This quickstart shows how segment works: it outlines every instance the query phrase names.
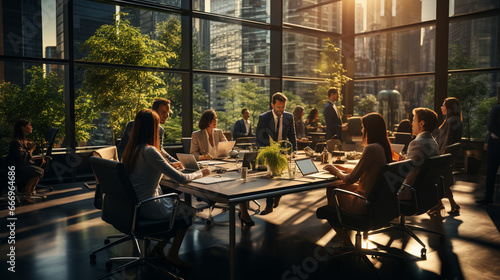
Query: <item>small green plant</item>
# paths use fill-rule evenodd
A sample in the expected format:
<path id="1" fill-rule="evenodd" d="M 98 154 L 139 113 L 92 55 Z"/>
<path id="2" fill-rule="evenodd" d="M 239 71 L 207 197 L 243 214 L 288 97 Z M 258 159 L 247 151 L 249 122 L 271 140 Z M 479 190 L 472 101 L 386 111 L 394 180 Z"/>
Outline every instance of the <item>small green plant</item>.
<path id="1" fill-rule="evenodd" d="M 259 165 L 264 164 L 268 165 L 273 176 L 277 176 L 281 175 L 282 171 L 288 169 L 288 163 L 286 158 L 284 154 L 288 149 L 286 148 L 282 148 L 280 143 L 274 141 L 270 138 L 270 145 L 260 149 L 256 160 Z"/>

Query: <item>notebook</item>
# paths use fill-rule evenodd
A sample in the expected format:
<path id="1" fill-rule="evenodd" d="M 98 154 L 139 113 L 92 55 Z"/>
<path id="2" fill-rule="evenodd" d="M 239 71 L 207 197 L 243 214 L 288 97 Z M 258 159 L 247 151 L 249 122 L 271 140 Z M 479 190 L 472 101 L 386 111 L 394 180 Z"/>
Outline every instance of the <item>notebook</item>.
<path id="1" fill-rule="evenodd" d="M 405 144 L 389 144 L 391 145 L 391 149 L 395 152 L 399 154 L 401 154 L 401 152 L 405 146 Z"/>
<path id="2" fill-rule="evenodd" d="M 184 167 L 184 168 L 182 171 L 182 172 L 187 173 L 191 173 L 196 171 L 199 170 L 199 167 L 195 157 L 193 154 L 189 154 L 177 153 L 177 157 Z"/>
<path id="3" fill-rule="evenodd" d="M 229 154 L 229 150 L 230 152 L 234 146 L 236 141 L 222 141 L 218 143 L 217 148 L 217 157 L 216 155 L 215 159 L 220 159 L 227 158 Z"/>
<path id="4" fill-rule="evenodd" d="M 305 158 L 303 159 L 299 159 L 295 161 L 297 166 L 303 175 L 304 177 L 311 178 L 330 179 L 334 179 L 337 177 L 336 176 L 332 174 L 325 170 L 326 171 L 319 171 L 313 161 L 309 158 Z"/>

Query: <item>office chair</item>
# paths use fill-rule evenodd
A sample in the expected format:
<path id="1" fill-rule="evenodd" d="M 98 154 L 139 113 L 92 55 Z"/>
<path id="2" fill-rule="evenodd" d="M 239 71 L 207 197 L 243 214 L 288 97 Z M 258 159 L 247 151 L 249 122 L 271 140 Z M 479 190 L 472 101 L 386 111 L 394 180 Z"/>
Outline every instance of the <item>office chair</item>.
<path id="1" fill-rule="evenodd" d="M 317 219 L 327 219 L 331 225 L 341 224 L 344 228 L 356 231 L 355 246 L 343 246 L 341 253 L 335 255 L 332 257 L 338 257 L 343 255 L 352 254 L 362 258 L 365 263 L 378 275 L 378 272 L 366 255 L 388 257 L 402 260 L 403 258 L 399 256 L 385 252 L 381 252 L 377 249 L 366 249 L 362 248 L 361 239 L 361 231 L 366 240 L 368 231 L 384 227 L 400 215 L 397 193 L 407 174 L 410 169 L 406 167 L 412 165 L 410 160 L 396 162 L 390 163 L 383 166 L 373 187 L 366 197 L 353 192 L 338 188 L 334 189 L 335 200 L 335 207 L 327 205 L 319 208 L 316 212 Z M 339 193 L 356 197 L 365 201 L 367 213 L 361 215 L 353 214 L 343 210 L 339 207 L 338 198 Z"/>
<path id="2" fill-rule="evenodd" d="M 147 261 L 147 251 L 150 240 L 169 239 L 174 236 L 174 225 L 183 221 L 185 217 L 175 218 L 179 203 L 179 197 L 177 193 L 167 194 L 139 201 L 123 163 L 91 156 L 90 161 L 93 170 L 103 191 L 102 220 L 111 225 L 121 232 L 129 236 L 133 240 L 134 248 L 138 251 L 138 256 L 134 257 L 126 257 L 112 258 L 106 263 L 106 267 L 111 268 L 111 261 L 124 260 L 129 260 L 129 262 L 117 268 L 113 271 L 99 278 L 103 279 L 131 266 L 136 264 L 153 266 L 158 269 L 160 268 Z M 151 220 L 143 218 L 139 214 L 143 205 L 159 199 L 171 199 L 173 203 L 171 216 L 167 219 L 161 220 Z M 185 222 L 187 227 L 190 225 Z M 171 272 L 165 271 L 167 273 L 171 274 Z"/>
<path id="3" fill-rule="evenodd" d="M 452 156 L 450 164 L 453 174 L 457 174 L 460 172 L 456 171 L 455 163 L 458 157 L 459 152 L 461 147 L 461 143 L 458 142 L 447 146 L 446 147 L 443 153 L 444 154 L 450 153 Z"/>
<path id="4" fill-rule="evenodd" d="M 46 174 L 49 170 L 51 166 L 51 163 L 53 159 L 52 156 L 52 152 L 57 133 L 58 133 L 59 129 L 60 128 L 55 127 L 51 127 L 45 136 L 45 140 L 48 144 L 47 148 L 44 154 L 35 156 L 34 155 L 33 160 L 38 160 L 43 159 L 46 161 L 44 169 L 44 174 Z M 35 190 L 42 189 L 48 189 L 49 192 L 53 192 L 54 188 L 50 186 L 46 186 L 41 184 L 37 184 Z M 42 200 L 43 199 L 47 198 L 44 196 L 42 196 Z"/>
<path id="5" fill-rule="evenodd" d="M 394 140 L 394 144 L 403 144 L 406 146 L 403 148 L 403 152 L 406 153 L 410 142 L 412 141 L 412 135 L 411 133 L 395 132 L 394 135 L 395 139 Z"/>
<path id="6" fill-rule="evenodd" d="M 443 239 L 445 234 L 418 226 L 406 224 L 406 216 L 420 215 L 425 213 L 437 204 L 444 195 L 444 181 L 443 174 L 447 166 L 449 166 L 451 159 L 451 154 L 445 154 L 428 158 L 424 161 L 412 187 L 404 182 L 401 189 L 409 188 L 411 192 L 411 200 L 399 200 L 400 210 L 401 214 L 399 223 L 386 228 L 370 232 L 370 234 L 375 234 L 383 232 L 387 232 L 395 229 L 403 233 L 407 233 L 423 247 L 421 250 L 421 258 L 426 260 L 426 246 L 423 242 L 413 231 L 416 230 L 439 235 Z"/>

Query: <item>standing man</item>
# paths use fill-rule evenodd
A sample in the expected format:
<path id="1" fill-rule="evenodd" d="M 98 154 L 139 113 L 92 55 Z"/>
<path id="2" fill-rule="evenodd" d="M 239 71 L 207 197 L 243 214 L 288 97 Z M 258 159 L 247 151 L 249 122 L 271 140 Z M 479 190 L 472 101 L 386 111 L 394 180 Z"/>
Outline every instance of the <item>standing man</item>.
<path id="1" fill-rule="evenodd" d="M 250 114 L 247 108 L 245 108 L 241 111 L 242 115 L 242 119 L 238 120 L 235 124 L 234 126 L 233 135 L 234 140 L 235 140 L 240 137 L 249 137 L 254 136 L 251 129 L 251 123 L 249 119 Z"/>
<path id="2" fill-rule="evenodd" d="M 162 98 L 156 98 L 153 103 L 152 108 L 160 117 L 160 124 L 164 124 L 168 118 L 170 113 L 170 101 L 166 99 Z M 182 164 L 178 160 L 171 156 L 164 150 L 163 146 L 164 128 L 159 124 L 159 134 L 160 152 L 169 163 L 175 168 L 182 168 Z M 124 131 L 119 144 L 117 148 L 119 159 L 121 160 L 124 150 L 129 140 L 133 125 L 134 121 L 130 121 L 127 125 Z"/>
<path id="3" fill-rule="evenodd" d="M 323 113 L 326 123 L 326 140 L 333 139 L 339 139 L 342 143 L 342 132 L 348 129 L 347 123 L 343 124 L 338 110 L 334 102 L 338 101 L 339 97 L 339 93 L 338 89 L 331 87 L 328 91 L 328 100 L 324 108 Z"/>
<path id="4" fill-rule="evenodd" d="M 293 115 L 289 112 L 285 112 L 287 98 L 282 92 L 278 92 L 273 95 L 271 104 L 272 110 L 271 110 L 260 115 L 256 130 L 256 143 L 257 147 L 269 146 L 270 143 L 269 136 L 275 141 L 287 140 L 291 142 L 293 151 L 295 151 L 297 146 L 295 132 Z M 266 215 L 272 212 L 274 208 L 278 207 L 281 196 L 275 197 L 274 198 L 270 197 L 266 199 L 266 206 L 265 210 L 261 212 L 261 215 Z"/>
<path id="5" fill-rule="evenodd" d="M 489 132 L 487 138 L 487 167 L 486 186 L 486 190 L 483 199 L 475 201 L 477 204 L 481 206 L 493 203 L 493 197 L 495 186 L 495 182 L 499 166 L 500 166 L 500 104 L 492 107 L 489 116 L 487 124 L 487 128 Z"/>

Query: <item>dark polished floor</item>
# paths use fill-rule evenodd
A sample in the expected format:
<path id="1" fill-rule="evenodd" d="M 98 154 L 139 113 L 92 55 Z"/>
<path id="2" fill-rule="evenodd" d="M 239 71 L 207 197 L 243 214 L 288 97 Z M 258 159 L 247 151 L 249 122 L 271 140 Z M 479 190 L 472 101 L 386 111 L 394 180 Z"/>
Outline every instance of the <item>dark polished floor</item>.
<path id="1" fill-rule="evenodd" d="M 99 211 L 93 208 L 93 192 L 79 182 L 54 185 L 55 191 L 48 194 L 47 201 L 16 208 L 15 249 L 15 272 L 8 272 L 9 265 L 6 261 L 12 245 L 7 244 L 7 203 L 1 202 L 0 218 L 2 222 L 0 252 L 1 279 L 94 279 L 106 273 L 105 264 L 107 257 L 134 254 L 130 242 L 99 253 L 95 266 L 89 263 L 89 252 L 103 244 L 103 238 L 117 231 L 101 220 Z M 459 175 L 453 189 L 457 202 L 462 206 L 461 215 L 453 217 L 443 211 L 441 216 L 431 218 L 427 214 L 410 218 L 408 222 L 444 232 L 445 236 L 444 242 L 440 242 L 438 237 L 431 234 L 417 233 L 428 246 L 427 260 L 420 260 L 420 245 L 408 237 L 401 239 L 397 234 L 391 235 L 381 234 L 369 237 L 372 242 L 364 242 L 363 246 L 389 245 L 391 252 L 405 258 L 404 262 L 383 258 L 371 258 L 382 279 L 500 279 L 500 204 L 493 204 L 483 208 L 476 207 L 474 201 L 481 197 L 483 177 L 479 176 Z M 356 262 L 352 257 L 328 258 L 332 251 L 325 249 L 335 245 L 332 240 L 334 233 L 325 221 L 316 219 L 314 210 L 325 204 L 324 190 L 285 196 L 276 211 L 266 216 L 253 215 L 256 226 L 248 229 L 237 226 L 236 279 L 375 279 L 376 275 L 362 262 Z M 181 250 L 181 257 L 192 264 L 192 269 L 179 275 L 185 279 L 229 279 L 229 263 L 227 214 L 223 213 L 217 217 L 215 226 L 206 227 L 201 219 L 197 219 L 185 238 Z M 141 270 L 131 268 L 108 279 L 169 279 L 169 275 L 152 268 Z M 449 204 L 445 200 L 445 205 L 449 211 Z"/>

